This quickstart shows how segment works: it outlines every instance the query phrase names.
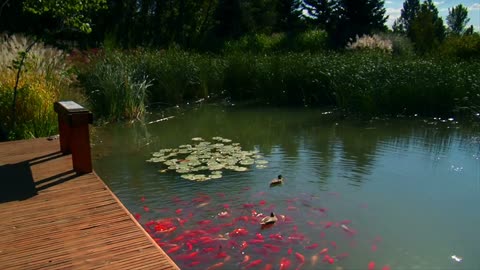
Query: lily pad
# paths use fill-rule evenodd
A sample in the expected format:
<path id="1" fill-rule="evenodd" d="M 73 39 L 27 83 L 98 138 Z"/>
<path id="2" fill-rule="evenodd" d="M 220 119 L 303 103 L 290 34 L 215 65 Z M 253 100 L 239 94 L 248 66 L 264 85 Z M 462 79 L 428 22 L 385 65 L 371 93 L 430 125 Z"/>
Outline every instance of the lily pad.
<path id="1" fill-rule="evenodd" d="M 192 181 L 205 181 L 222 178 L 223 171 L 228 170 L 239 172 L 247 171 L 252 165 L 259 169 L 265 168 L 268 163 L 259 153 L 257 149 L 249 151 L 242 150 L 240 143 L 234 143 L 229 139 L 218 136 L 212 137 L 213 143 L 206 141 L 200 137 L 195 137 L 191 140 L 197 143 L 181 145 L 177 148 L 162 149 L 157 152 L 152 153 L 152 157 L 146 162 L 159 163 L 163 168 L 158 172 L 166 172 L 170 170 L 174 171 L 179 174 L 183 178 Z"/>

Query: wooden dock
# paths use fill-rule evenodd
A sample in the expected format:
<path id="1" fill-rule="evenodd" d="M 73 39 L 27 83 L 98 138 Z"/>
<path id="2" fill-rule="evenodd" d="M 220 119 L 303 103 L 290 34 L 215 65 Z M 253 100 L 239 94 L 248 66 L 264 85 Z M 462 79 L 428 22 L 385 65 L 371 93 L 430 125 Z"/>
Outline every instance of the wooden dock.
<path id="1" fill-rule="evenodd" d="M 73 171 L 71 155 L 61 155 L 59 139 L 49 140 L 42 138 L 38 139 L 0 143 L 0 269 L 92 269 L 97 268 L 120 269 L 179 269 L 176 265 L 142 228 L 117 198 L 94 172 L 78 175 Z"/>

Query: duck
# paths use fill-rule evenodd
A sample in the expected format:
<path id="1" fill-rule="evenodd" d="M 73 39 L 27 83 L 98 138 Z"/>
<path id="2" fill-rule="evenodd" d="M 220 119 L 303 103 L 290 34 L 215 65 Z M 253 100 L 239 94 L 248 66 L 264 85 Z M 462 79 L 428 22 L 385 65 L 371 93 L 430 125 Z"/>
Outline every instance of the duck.
<path id="1" fill-rule="evenodd" d="M 272 211 L 270 215 L 271 216 L 267 216 L 261 219 L 260 224 L 263 225 L 274 224 L 278 219 Z"/>
<path id="2" fill-rule="evenodd" d="M 278 175 L 278 177 L 274 179 L 270 182 L 270 186 L 278 185 L 283 183 L 283 180 L 282 175 Z"/>

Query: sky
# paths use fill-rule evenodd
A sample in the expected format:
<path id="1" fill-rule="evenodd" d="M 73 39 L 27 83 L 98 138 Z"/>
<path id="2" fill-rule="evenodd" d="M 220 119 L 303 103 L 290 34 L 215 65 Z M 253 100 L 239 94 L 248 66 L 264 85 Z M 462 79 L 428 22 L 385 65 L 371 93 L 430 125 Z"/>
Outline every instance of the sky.
<path id="1" fill-rule="evenodd" d="M 468 8 L 468 13 L 470 20 L 467 26 L 473 25 L 476 31 L 480 31 L 480 0 L 445 0 L 443 1 L 434 1 L 436 6 L 439 11 L 440 16 L 442 16 L 445 24 L 446 24 L 446 18 L 448 14 L 448 9 L 456 6 L 460 4 Z M 404 0 L 385 0 L 385 7 L 389 16 L 387 23 L 388 26 L 391 27 L 395 19 L 399 17 L 403 4 Z M 420 0 L 421 4 L 424 0 Z"/>

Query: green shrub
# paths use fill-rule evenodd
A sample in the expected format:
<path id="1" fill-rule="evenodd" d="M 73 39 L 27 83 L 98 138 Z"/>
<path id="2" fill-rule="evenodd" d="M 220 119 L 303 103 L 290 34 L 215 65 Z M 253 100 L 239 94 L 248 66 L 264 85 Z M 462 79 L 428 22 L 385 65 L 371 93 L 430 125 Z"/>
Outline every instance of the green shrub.
<path id="1" fill-rule="evenodd" d="M 480 60 L 480 34 L 476 33 L 470 35 L 457 36 L 453 35 L 448 37 L 443 43 L 439 49 L 439 53 L 441 57 L 455 58 L 465 60 Z"/>

